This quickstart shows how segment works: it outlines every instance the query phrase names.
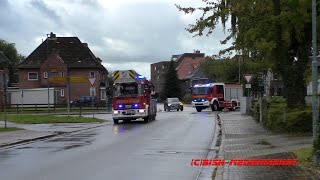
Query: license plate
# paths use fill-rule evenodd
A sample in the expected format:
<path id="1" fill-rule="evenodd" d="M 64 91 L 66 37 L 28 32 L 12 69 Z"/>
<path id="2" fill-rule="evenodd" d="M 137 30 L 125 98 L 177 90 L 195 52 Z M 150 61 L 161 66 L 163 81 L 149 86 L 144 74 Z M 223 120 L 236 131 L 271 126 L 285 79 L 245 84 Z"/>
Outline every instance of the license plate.
<path id="1" fill-rule="evenodd" d="M 128 110 L 127 109 L 126 114 L 130 115 L 134 115 L 135 113 L 135 111 L 133 110 Z"/>
<path id="2" fill-rule="evenodd" d="M 125 105 L 125 108 L 131 108 L 131 105 Z"/>

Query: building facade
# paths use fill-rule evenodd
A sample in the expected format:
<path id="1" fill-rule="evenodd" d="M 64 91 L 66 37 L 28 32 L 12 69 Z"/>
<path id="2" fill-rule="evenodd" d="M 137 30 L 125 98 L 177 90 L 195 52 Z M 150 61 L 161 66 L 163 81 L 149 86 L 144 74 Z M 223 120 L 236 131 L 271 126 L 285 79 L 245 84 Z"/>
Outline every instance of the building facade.
<path id="1" fill-rule="evenodd" d="M 159 62 L 151 64 L 151 81 L 154 85 L 155 86 L 155 90 L 157 93 L 161 93 L 164 87 L 165 83 L 165 77 L 169 67 L 170 63 L 170 61 L 162 61 L 160 62 Z"/>
<path id="2" fill-rule="evenodd" d="M 96 96 L 98 101 L 103 100 L 101 89 L 103 89 L 105 77 L 108 73 L 107 69 L 101 64 L 102 61 L 93 54 L 89 48 L 87 43 L 82 43 L 78 37 L 57 37 L 52 32 L 49 37 L 43 42 L 22 62 L 17 66 L 19 77 L 19 88 L 22 89 L 47 88 L 55 88 L 58 98 L 56 98 L 55 103 L 67 103 L 67 85 L 66 78 L 70 77 L 70 100 L 74 100 L 81 96 Z M 90 83 L 89 79 L 94 80 L 94 85 Z"/>

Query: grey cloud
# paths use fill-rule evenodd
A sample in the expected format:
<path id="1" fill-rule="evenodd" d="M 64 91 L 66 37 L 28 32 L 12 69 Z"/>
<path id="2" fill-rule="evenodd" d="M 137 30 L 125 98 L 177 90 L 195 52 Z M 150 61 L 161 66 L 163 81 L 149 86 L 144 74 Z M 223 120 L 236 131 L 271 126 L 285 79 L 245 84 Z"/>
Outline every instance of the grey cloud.
<path id="1" fill-rule="evenodd" d="M 182 13 L 175 8 L 174 4 L 158 3 L 140 3 L 120 6 L 116 11 L 110 8 L 104 9 L 97 2 L 92 0 L 88 1 L 84 0 L 58 1 L 58 3 L 67 3 L 68 7 L 72 6 L 75 13 L 68 13 L 68 9 L 63 6 L 59 6 L 60 12 L 55 12 L 49 4 L 38 0 L 30 2 L 34 9 L 30 10 L 28 16 L 23 16 L 28 9 L 19 9 L 11 8 L 8 12 L 10 15 L 6 24 L 8 26 L 3 26 L 4 21 L 0 21 L 0 38 L 5 37 L 12 42 L 16 43 L 19 52 L 25 55 L 29 55 L 41 42 L 35 42 L 34 39 L 40 37 L 46 38 L 47 33 L 53 32 L 60 36 L 67 34 L 78 37 L 82 42 L 86 42 L 92 50 L 96 56 L 101 58 L 104 62 L 111 63 L 145 62 L 150 63 L 169 59 L 173 54 L 178 54 L 186 52 L 191 52 L 196 48 L 211 55 L 218 52 L 220 47 L 219 40 L 222 40 L 224 35 L 222 31 L 216 30 L 212 36 L 192 38 L 192 35 L 185 31 L 187 25 L 179 17 Z M 124 49 L 116 48 L 114 44 L 109 44 L 103 39 L 108 38 L 123 44 Z M 45 16 L 50 16 L 53 21 L 47 21 Z M 36 8 L 44 17 L 34 12 Z M 60 20 L 60 24 L 52 23 Z M 188 44 L 182 44 L 185 40 Z M 0 15 L 4 16 L 0 10 Z M 15 25 L 10 27 L 10 23 Z"/>
<path id="2" fill-rule="evenodd" d="M 52 8 L 48 7 L 48 6 L 44 1 L 40 0 L 33 0 L 32 2 L 31 0 L 31 5 L 35 8 L 39 10 L 41 13 L 45 15 L 49 18 L 55 22 L 59 24 L 60 22 L 60 18 Z"/>

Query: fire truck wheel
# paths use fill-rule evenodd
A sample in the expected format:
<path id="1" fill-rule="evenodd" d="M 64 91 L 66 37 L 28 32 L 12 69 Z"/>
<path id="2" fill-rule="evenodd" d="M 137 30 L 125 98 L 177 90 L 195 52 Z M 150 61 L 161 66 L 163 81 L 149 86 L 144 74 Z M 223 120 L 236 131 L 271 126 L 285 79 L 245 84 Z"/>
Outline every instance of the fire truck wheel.
<path id="1" fill-rule="evenodd" d="M 179 109 L 176 110 L 179 111 Z"/>
<path id="2" fill-rule="evenodd" d="M 200 107 L 196 107 L 197 112 L 201 112 L 202 110 L 202 108 Z"/>
<path id="3" fill-rule="evenodd" d="M 144 119 L 144 123 L 148 123 L 150 120 L 150 116 L 146 116 L 148 117 L 142 118 Z"/>
<path id="4" fill-rule="evenodd" d="M 118 124 L 119 122 L 119 120 L 115 119 L 113 119 L 114 123 L 114 124 Z"/>
<path id="5" fill-rule="evenodd" d="M 219 106 L 217 102 L 214 102 L 212 106 L 211 104 L 212 111 L 218 111 L 219 110 Z"/>

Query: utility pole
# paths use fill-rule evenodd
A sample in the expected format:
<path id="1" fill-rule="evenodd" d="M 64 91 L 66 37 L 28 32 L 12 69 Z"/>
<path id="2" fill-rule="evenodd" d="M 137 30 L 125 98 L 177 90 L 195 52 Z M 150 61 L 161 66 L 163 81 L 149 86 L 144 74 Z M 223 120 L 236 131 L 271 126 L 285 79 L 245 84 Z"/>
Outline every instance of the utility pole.
<path id="1" fill-rule="evenodd" d="M 312 0 L 312 47 L 313 51 L 312 62 L 312 99 L 313 121 L 313 138 L 316 139 L 317 135 L 317 131 L 318 127 L 317 123 L 318 119 L 318 103 L 317 99 L 318 89 L 318 85 L 317 58 L 317 52 L 318 52 L 317 48 L 316 25 L 316 0 Z"/>

